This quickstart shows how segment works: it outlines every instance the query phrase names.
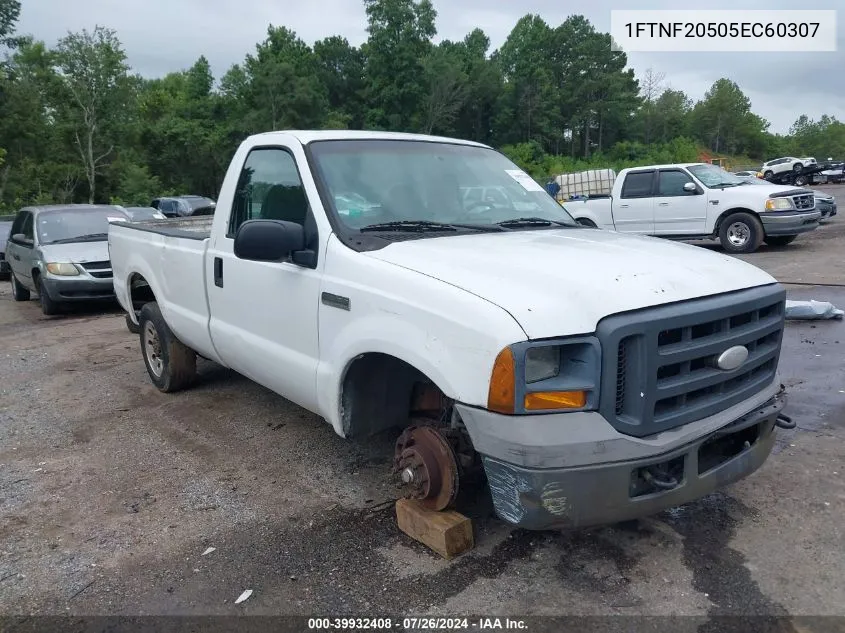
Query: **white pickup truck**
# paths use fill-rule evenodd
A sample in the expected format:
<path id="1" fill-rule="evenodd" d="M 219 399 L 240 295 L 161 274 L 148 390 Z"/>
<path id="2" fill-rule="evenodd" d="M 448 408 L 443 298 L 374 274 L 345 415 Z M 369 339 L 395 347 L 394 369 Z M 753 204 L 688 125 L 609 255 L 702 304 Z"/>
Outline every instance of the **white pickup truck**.
<path id="1" fill-rule="evenodd" d="M 463 482 L 486 479 L 498 516 L 528 529 L 595 525 L 643 516 L 696 499 L 755 471 L 769 456 L 786 398 L 776 376 L 784 324 L 785 290 L 763 271 L 734 258 L 687 245 L 580 227 L 541 187 L 499 152 L 480 144 L 436 137 L 372 132 L 269 132 L 245 139 L 230 164 L 213 218 L 111 224 L 108 237 L 116 296 L 138 327 L 141 352 L 152 382 L 165 393 L 187 387 L 196 373 L 197 355 L 230 368 L 326 419 L 341 437 L 361 437 L 396 429 L 394 468 L 410 495 L 434 510 L 450 506 Z M 466 199 L 465 190 L 475 187 L 502 188 L 519 208 Z"/>
<path id="2" fill-rule="evenodd" d="M 800 234 L 818 228 L 821 214 L 816 207 L 812 190 L 779 185 L 751 186 L 743 179 L 715 165 L 703 163 L 689 164 L 659 165 L 625 169 L 620 172 L 613 184 L 612 197 L 562 202 L 564 207 L 580 224 L 611 230 L 677 239 L 719 239 L 724 250 L 731 253 L 747 253 L 755 251 L 764 242 L 771 246 L 786 246 Z"/>

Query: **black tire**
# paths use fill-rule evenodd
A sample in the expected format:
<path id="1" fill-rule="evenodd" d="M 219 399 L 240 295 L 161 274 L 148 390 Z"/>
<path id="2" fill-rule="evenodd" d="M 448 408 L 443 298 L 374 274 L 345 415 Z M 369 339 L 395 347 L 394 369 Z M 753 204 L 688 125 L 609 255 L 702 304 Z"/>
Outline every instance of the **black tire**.
<path id="1" fill-rule="evenodd" d="M 800 175 L 795 177 L 794 184 L 797 186 L 804 186 L 808 184 L 808 177 L 804 175 Z"/>
<path id="2" fill-rule="evenodd" d="M 134 323 L 130 317 L 128 313 L 125 316 L 126 327 L 129 331 L 134 334 L 140 334 L 140 326 Z"/>
<path id="3" fill-rule="evenodd" d="M 597 228 L 596 224 L 590 220 L 586 218 L 579 218 L 575 220 L 579 224 L 585 227 L 593 228 Z"/>
<path id="4" fill-rule="evenodd" d="M 11 274 L 11 283 L 12 287 L 13 297 L 15 301 L 26 301 L 30 300 L 30 291 L 19 283 L 13 274 Z"/>
<path id="5" fill-rule="evenodd" d="M 196 375 L 196 353 L 178 340 L 166 323 L 156 302 L 149 302 L 144 305 L 139 315 L 141 352 L 149 375 L 154 385 L 161 391 L 166 393 L 178 391 L 190 385 Z"/>
<path id="6" fill-rule="evenodd" d="M 787 235 L 785 236 L 769 236 L 764 238 L 765 243 L 770 246 L 785 246 L 793 242 L 797 237 L 797 235 Z"/>
<path id="7" fill-rule="evenodd" d="M 771 170 L 767 170 L 763 175 L 764 179 L 768 180 L 769 179 L 773 176 L 773 172 Z"/>
<path id="8" fill-rule="evenodd" d="M 730 253 L 750 253 L 756 251 L 762 243 L 764 236 L 764 230 L 760 221 L 755 215 L 745 212 L 738 212 L 730 215 L 723 220 L 719 229 L 720 242 L 723 249 Z"/>
<path id="9" fill-rule="evenodd" d="M 803 169 L 803 165 L 801 163 L 797 163 L 793 165 L 793 172 L 797 173 L 799 172 Z"/>
<path id="10" fill-rule="evenodd" d="M 47 316 L 55 315 L 61 313 L 61 304 L 51 299 L 46 289 L 43 279 L 39 279 L 38 285 L 39 289 L 39 297 L 41 305 L 42 313 Z"/>

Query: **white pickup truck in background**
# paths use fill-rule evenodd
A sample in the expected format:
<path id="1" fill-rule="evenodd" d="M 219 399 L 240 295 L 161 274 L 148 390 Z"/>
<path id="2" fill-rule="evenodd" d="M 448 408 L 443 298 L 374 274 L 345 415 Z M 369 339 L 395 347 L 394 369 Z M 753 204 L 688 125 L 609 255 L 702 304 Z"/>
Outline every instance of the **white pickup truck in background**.
<path id="1" fill-rule="evenodd" d="M 341 437 L 364 437 L 394 428 L 398 440 L 393 466 L 411 495 L 437 511 L 454 503 L 458 489 L 475 474 L 485 477 L 498 516 L 528 529 L 586 526 L 636 518 L 696 499 L 756 471 L 770 455 L 785 396 L 776 376 L 784 323 L 785 290 L 767 273 L 735 258 L 687 245 L 581 227 L 535 182 L 500 153 L 477 143 L 409 134 L 322 131 L 265 133 L 247 138 L 232 158 L 213 218 L 111 224 L 109 241 L 116 296 L 138 326 L 141 351 L 152 383 L 167 393 L 190 386 L 199 355 L 232 369 L 326 419 Z M 501 191 L 515 206 L 466 194 L 478 188 Z"/>
<path id="2" fill-rule="evenodd" d="M 715 165 L 703 163 L 685 164 L 647 166 L 622 170 L 614 182 L 611 197 L 578 201 L 562 201 L 563 207 L 582 225 L 612 230 L 675 239 L 718 239 L 725 251 L 732 253 L 747 253 L 755 251 L 764 242 L 771 246 L 789 245 L 799 234 L 817 229 L 821 214 L 816 208 L 812 190 L 779 185 L 751 186 L 743 179 Z"/>

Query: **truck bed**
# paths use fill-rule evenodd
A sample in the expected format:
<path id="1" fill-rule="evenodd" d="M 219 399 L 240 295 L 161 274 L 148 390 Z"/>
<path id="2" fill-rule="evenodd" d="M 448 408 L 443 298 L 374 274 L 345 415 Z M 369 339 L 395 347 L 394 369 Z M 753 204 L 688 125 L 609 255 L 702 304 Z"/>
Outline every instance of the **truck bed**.
<path id="1" fill-rule="evenodd" d="M 148 220 L 124 223 L 124 225 L 138 230 L 151 232 L 167 236 L 198 240 L 202 240 L 210 237 L 214 216 L 199 216 L 193 217 L 158 220 Z"/>

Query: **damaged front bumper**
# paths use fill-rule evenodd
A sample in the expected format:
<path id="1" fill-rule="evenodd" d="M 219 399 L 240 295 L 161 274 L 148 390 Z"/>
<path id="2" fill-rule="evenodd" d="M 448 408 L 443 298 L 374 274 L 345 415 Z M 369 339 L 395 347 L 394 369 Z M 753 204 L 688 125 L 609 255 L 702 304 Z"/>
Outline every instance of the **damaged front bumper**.
<path id="1" fill-rule="evenodd" d="M 534 530 L 576 528 L 614 523 L 644 517 L 700 498 L 757 470 L 770 455 L 775 439 L 774 427 L 786 402 L 786 396 L 781 391 L 751 411 L 666 452 L 622 461 L 602 460 L 602 453 L 609 449 L 600 441 L 594 444 L 593 463 L 561 468 L 539 468 L 511 463 L 496 456 L 481 453 L 495 509 L 500 518 L 518 527 Z M 510 446 L 510 454 L 525 456 L 524 447 Z M 478 431 L 479 416 L 475 416 L 467 429 Z"/>

